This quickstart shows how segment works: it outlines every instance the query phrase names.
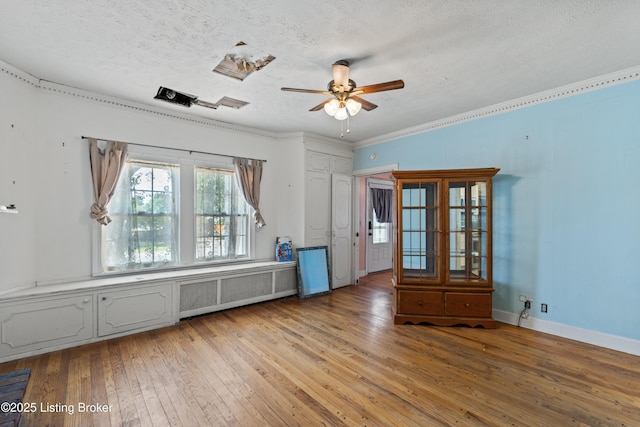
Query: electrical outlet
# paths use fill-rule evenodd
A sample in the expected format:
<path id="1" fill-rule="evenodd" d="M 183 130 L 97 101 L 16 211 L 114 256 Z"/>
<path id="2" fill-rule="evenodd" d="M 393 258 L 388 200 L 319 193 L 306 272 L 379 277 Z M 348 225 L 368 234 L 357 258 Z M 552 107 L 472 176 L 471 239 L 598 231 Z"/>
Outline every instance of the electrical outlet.
<path id="1" fill-rule="evenodd" d="M 547 304 L 543 303 L 541 305 L 541 312 L 543 313 L 547 313 Z"/>

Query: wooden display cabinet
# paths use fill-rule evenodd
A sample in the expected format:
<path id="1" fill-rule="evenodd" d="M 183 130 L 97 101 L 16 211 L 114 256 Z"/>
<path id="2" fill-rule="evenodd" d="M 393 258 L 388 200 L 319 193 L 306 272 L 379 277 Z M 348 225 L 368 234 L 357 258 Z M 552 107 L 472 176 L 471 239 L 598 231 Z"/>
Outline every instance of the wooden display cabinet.
<path id="1" fill-rule="evenodd" d="M 396 202 L 395 210 L 397 223 L 394 246 L 395 250 L 393 279 L 395 303 L 394 323 L 424 323 L 443 326 L 464 325 L 495 328 L 496 324 L 492 317 L 492 230 L 491 195 L 492 177 L 500 170 L 496 168 L 420 171 L 394 171 Z"/>

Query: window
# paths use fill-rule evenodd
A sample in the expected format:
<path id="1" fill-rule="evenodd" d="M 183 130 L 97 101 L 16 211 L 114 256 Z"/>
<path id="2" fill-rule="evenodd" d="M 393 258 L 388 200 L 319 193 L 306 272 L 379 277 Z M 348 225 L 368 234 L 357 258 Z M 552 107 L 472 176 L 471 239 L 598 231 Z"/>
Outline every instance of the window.
<path id="1" fill-rule="evenodd" d="M 105 227 L 101 227 L 101 263 L 103 271 L 122 271 L 153 267 L 172 266 L 178 264 L 178 199 L 177 194 L 179 170 L 177 165 L 134 161 L 128 161 L 123 170 L 115 192 L 109 206 L 109 212 L 112 222 Z"/>
<path id="2" fill-rule="evenodd" d="M 196 171 L 195 184 L 195 214 L 196 218 L 195 255 L 196 261 L 229 260 L 248 257 L 249 241 L 249 207 L 242 195 L 237 185 L 234 173 L 226 170 L 220 170 L 198 167 Z"/>
<path id="3" fill-rule="evenodd" d="M 373 244 L 385 244 L 389 242 L 389 235 L 390 223 L 382 223 L 378 222 L 378 217 L 373 210 L 373 217 L 372 234 Z"/>
<path id="4" fill-rule="evenodd" d="M 208 158 L 184 160 L 152 152 L 140 152 L 130 156 L 120 176 L 116 190 L 107 208 L 112 222 L 105 226 L 96 225 L 96 242 L 93 271 L 96 275 L 150 269 L 186 267 L 196 264 L 226 262 L 249 259 L 253 256 L 251 245 L 254 229 L 252 218 L 252 209 L 246 202 L 237 184 L 233 166 L 226 162 Z"/>

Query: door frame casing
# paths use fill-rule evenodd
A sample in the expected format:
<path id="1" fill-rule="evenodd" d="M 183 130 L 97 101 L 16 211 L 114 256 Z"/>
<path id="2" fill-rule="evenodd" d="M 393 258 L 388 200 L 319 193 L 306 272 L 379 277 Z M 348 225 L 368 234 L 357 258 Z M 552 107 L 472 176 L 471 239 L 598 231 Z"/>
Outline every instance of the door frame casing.
<path id="1" fill-rule="evenodd" d="M 366 182 L 365 207 L 365 258 L 365 270 L 367 274 L 372 272 L 371 260 L 370 256 L 371 256 L 370 250 L 373 245 L 370 238 L 369 221 L 373 221 L 372 215 L 372 197 L 369 188 L 383 188 L 393 190 L 393 180 L 388 180 L 377 178 L 367 177 L 365 181 Z M 388 268 L 375 270 L 374 272 L 386 270 L 391 270 L 393 266 L 392 254 L 393 252 L 393 224 L 390 225 L 388 238 L 389 238 L 388 246 L 390 259 Z"/>
<path id="2" fill-rule="evenodd" d="M 382 173 L 391 172 L 399 169 L 399 164 L 396 163 L 369 168 L 354 170 L 352 173 L 354 181 L 353 202 L 353 207 L 352 212 L 353 216 L 352 229 L 354 231 L 353 260 L 353 267 L 356 283 L 358 283 L 359 278 L 366 275 L 366 265 L 364 270 L 360 270 L 360 255 L 361 251 L 360 244 L 360 236 L 355 234 L 359 234 L 361 224 L 359 220 L 361 209 L 366 209 L 366 205 L 361 207 L 359 202 L 360 198 L 360 192 L 362 191 L 359 178 Z M 395 223 L 391 226 L 395 228 Z M 366 247 L 362 250 L 366 251 Z"/>

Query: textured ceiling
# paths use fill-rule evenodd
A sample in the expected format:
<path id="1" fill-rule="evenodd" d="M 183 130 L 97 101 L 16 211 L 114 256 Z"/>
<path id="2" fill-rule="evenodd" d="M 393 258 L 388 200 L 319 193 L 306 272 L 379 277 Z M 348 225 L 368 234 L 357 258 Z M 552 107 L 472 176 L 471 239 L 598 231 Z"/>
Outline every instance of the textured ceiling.
<path id="1" fill-rule="evenodd" d="M 323 112 L 307 112 L 325 99 L 324 95 L 281 92 L 281 86 L 324 90 L 331 77 L 331 64 L 340 59 L 352 59 L 351 77 L 359 86 L 399 79 L 406 81 L 404 89 L 362 96 L 380 107 L 353 117 L 344 140 L 359 141 L 620 70 L 640 65 L 640 32 L 637 28 L 640 6 L 638 0 L 560 0 L 410 1 L 366 0 L 307 2 L 288 0 L 153 0 L 3 0 L 0 18 L 0 60 L 42 79 L 125 99 L 222 121 L 277 132 L 309 132 L 334 138 L 340 137 L 340 123 Z M 225 96 L 251 103 L 242 109 L 221 108 L 214 110 L 193 106 L 189 109 L 152 99 L 161 85 L 214 102 Z M 230 52 L 252 57 L 272 55 L 277 59 L 241 82 L 211 71 Z M 248 44 L 242 48 L 234 47 L 239 40 Z"/>

